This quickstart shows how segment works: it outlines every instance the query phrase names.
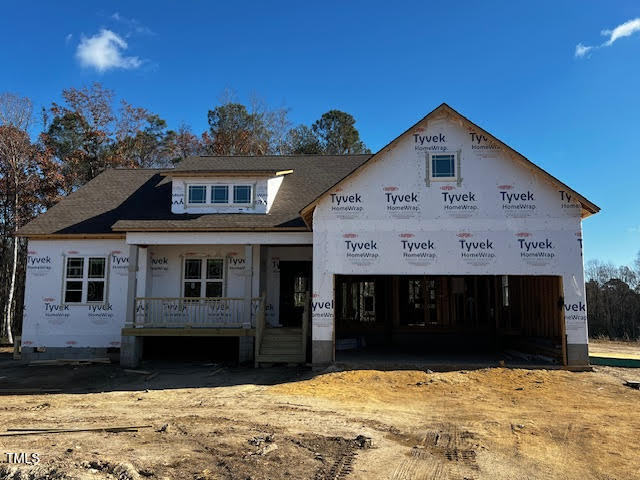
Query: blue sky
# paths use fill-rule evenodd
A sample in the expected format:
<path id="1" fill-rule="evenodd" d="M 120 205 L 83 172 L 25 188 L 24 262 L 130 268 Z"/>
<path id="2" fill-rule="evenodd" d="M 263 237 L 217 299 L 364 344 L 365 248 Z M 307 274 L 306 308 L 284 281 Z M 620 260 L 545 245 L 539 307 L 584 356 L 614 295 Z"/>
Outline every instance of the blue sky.
<path id="1" fill-rule="evenodd" d="M 294 122 L 309 124 L 332 107 L 354 114 L 364 142 L 375 151 L 444 101 L 598 204 L 603 212 L 584 221 L 585 259 L 598 258 L 628 265 L 640 248 L 639 154 L 640 124 L 640 4 L 637 0 L 606 2 L 599 1 L 389 2 L 167 2 L 158 0 L 151 2 L 7 2 L 0 17 L 1 61 L 0 89 L 32 97 L 37 109 L 59 99 L 62 88 L 99 81 L 130 102 L 160 114 L 173 128 L 184 122 L 198 132 L 206 130 L 206 114 L 227 87 L 235 91 L 242 102 L 255 93 L 273 106 L 286 105 Z"/>

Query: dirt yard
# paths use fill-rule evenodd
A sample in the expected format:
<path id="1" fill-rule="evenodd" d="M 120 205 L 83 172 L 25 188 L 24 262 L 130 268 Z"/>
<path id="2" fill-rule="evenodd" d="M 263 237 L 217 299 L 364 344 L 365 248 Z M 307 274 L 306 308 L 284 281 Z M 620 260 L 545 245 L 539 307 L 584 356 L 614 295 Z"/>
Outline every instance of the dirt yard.
<path id="1" fill-rule="evenodd" d="M 564 371 L 509 369 L 505 368 L 447 372 L 353 370 L 318 373 L 292 368 L 246 368 L 199 364 L 148 363 L 141 367 L 153 374 L 127 373 L 115 365 L 29 367 L 0 361 L 0 389 L 31 388 L 62 389 L 61 393 L 0 396 L 0 429 L 57 427 L 86 428 L 133 425 L 152 425 L 137 432 L 92 432 L 0 437 L 0 461 L 7 462 L 6 452 L 38 453 L 41 463 L 31 466 L 0 463 L 0 479 L 239 479 L 397 479 L 640 479 L 640 391 L 623 386 L 623 379 L 640 380 L 640 370 L 599 368 L 594 372 L 572 373 Z"/>

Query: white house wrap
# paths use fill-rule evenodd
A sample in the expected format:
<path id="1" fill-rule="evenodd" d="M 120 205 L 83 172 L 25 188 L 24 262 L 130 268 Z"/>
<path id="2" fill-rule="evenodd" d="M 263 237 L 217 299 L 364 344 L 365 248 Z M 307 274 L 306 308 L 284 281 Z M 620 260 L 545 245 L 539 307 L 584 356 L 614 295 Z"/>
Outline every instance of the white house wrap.
<path id="1" fill-rule="evenodd" d="M 465 338 L 469 346 L 538 348 L 557 353 L 557 361 L 571 365 L 588 364 L 588 336 L 583 270 L 581 220 L 599 210 L 595 205 L 444 104 L 372 156 L 195 157 L 185 160 L 174 170 L 108 171 L 18 232 L 30 237 L 22 344 L 26 357 L 68 355 L 122 347 L 123 363 L 134 364 L 140 359 L 142 338 L 149 335 L 221 335 L 240 338 L 240 358 L 261 361 L 305 361 L 307 332 L 310 336 L 310 357 L 316 365 L 334 361 L 337 339 L 353 346 L 403 344 L 408 335 L 418 347 L 436 338 Z M 82 220 L 67 215 L 71 208 L 87 210 Z M 112 188 L 110 204 L 101 197 L 101 188 Z"/>
<path id="2" fill-rule="evenodd" d="M 562 277 L 567 340 L 570 354 L 585 360 L 587 340 L 586 306 L 583 275 L 581 217 L 582 205 L 566 187 L 553 183 L 548 176 L 523 163 L 515 153 L 456 116 L 443 112 L 415 126 L 394 143 L 380 152 L 358 171 L 331 189 L 316 203 L 313 215 L 314 247 L 313 342 L 331 342 L 334 334 L 334 291 L 333 276 L 338 274 L 431 275 L 556 275 Z M 428 166 L 430 152 L 455 152 L 459 161 L 459 181 L 429 181 Z"/>

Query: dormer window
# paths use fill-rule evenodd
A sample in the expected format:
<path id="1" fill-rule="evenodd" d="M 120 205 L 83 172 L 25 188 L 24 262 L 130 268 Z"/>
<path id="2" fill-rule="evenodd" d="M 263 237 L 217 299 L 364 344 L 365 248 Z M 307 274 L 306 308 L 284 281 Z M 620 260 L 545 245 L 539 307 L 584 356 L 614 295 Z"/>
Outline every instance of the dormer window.
<path id="1" fill-rule="evenodd" d="M 236 185 L 233 187 L 234 191 L 234 204 L 250 204 L 252 199 L 251 196 L 251 186 L 245 185 Z"/>
<path id="2" fill-rule="evenodd" d="M 211 203 L 216 204 L 229 204 L 229 185 L 213 185 L 211 188 Z"/>
<path id="3" fill-rule="evenodd" d="M 215 206 L 226 206 L 230 207 L 249 206 L 253 205 L 253 185 L 239 184 L 241 185 L 223 184 L 203 184 L 198 184 L 187 185 L 187 205 L 204 206 L 208 205 Z"/>
<path id="4" fill-rule="evenodd" d="M 207 191 L 207 187 L 203 185 L 189 185 L 188 190 L 188 203 L 193 204 L 205 204 L 207 195 L 206 196 Z"/>

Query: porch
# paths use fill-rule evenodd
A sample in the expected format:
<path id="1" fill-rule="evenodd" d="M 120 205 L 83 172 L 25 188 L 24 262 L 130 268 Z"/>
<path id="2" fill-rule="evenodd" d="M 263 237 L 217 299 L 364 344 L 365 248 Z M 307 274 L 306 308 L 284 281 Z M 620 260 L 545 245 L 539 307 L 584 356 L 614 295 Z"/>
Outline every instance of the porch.
<path id="1" fill-rule="evenodd" d="M 261 235 L 263 243 L 245 244 L 226 242 L 235 239 L 244 241 L 256 235 L 194 234 L 188 237 L 182 234 L 156 236 L 157 243 L 152 243 L 155 234 L 145 235 L 146 245 L 132 244 L 129 250 L 127 305 L 127 317 L 122 329 L 121 364 L 129 366 L 136 366 L 143 356 L 144 337 L 175 337 L 177 344 L 180 337 L 222 337 L 237 345 L 238 361 L 301 363 L 305 361 L 309 327 L 308 290 L 310 286 L 310 267 L 311 247 L 304 244 L 309 240 L 293 233 L 289 239 L 281 235 L 276 237 L 278 244 L 265 243 L 273 240 Z M 297 261 L 308 258 L 308 279 L 300 284 L 305 291 L 298 291 L 287 285 L 281 285 L 280 258 L 287 256 Z M 282 296 L 296 297 L 296 308 L 283 308 Z M 283 274 L 284 282 L 292 283 L 291 275 Z M 292 323 L 292 314 L 296 314 L 300 319 Z"/>
<path id="2" fill-rule="evenodd" d="M 267 325 L 265 318 L 265 298 L 261 297 L 248 299 L 238 298 L 194 298 L 190 297 L 170 298 L 136 298 L 136 311 L 133 324 L 128 324 L 122 329 L 123 343 L 131 346 L 136 353 L 137 360 L 142 354 L 142 337 L 238 337 L 242 347 L 242 338 L 251 337 L 249 341 L 253 340 L 253 357 L 256 368 L 261 363 L 304 363 L 306 359 L 310 319 L 310 295 L 306 294 L 301 298 L 304 305 L 301 325 L 297 327 L 276 327 Z M 245 352 L 240 351 L 241 360 L 248 360 L 245 347 Z"/>

